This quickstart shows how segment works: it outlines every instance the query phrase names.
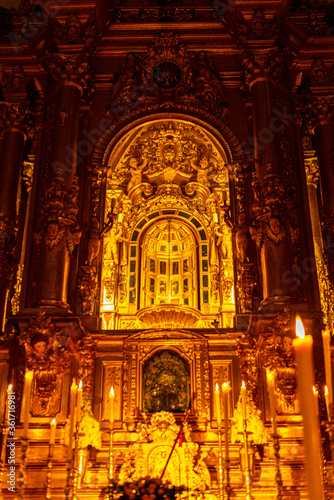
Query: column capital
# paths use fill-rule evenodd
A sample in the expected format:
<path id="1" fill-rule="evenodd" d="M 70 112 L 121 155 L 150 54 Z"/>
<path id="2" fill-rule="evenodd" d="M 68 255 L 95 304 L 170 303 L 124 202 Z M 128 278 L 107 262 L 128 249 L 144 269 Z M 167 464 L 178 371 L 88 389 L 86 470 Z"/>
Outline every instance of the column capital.
<path id="1" fill-rule="evenodd" d="M 73 57 L 64 55 L 57 53 L 48 53 L 42 60 L 42 65 L 46 68 L 55 84 L 58 85 L 70 85 L 75 86 L 79 89 L 81 96 L 84 95 L 88 96 L 93 92 L 91 73 L 87 61 L 85 61 L 83 57 L 79 56 Z"/>
<path id="2" fill-rule="evenodd" d="M 304 116 L 306 121 L 314 131 L 319 125 L 324 125 L 330 123 L 334 123 L 334 96 L 317 96 L 319 97 L 310 98 L 304 111 Z"/>
<path id="3" fill-rule="evenodd" d="M 309 158 L 304 161 L 306 173 L 307 181 L 308 184 L 312 184 L 317 185 L 319 178 L 319 169 L 318 160 L 315 156 L 314 158 Z"/>
<path id="4" fill-rule="evenodd" d="M 282 49 L 278 47 L 274 47 L 270 49 L 252 50 L 248 47 L 241 51 L 242 65 L 242 76 L 246 85 L 250 90 L 253 84 L 259 81 L 271 81 L 273 82 L 284 75 L 291 60 L 291 52 L 287 49 Z"/>
<path id="5" fill-rule="evenodd" d="M 0 133 L 2 133 L 6 130 L 15 130 L 21 132 L 25 138 L 31 134 L 31 130 L 35 129 L 41 121 L 42 110 L 41 105 L 32 112 L 27 102 L 16 104 L 5 102 L 0 102 Z"/>

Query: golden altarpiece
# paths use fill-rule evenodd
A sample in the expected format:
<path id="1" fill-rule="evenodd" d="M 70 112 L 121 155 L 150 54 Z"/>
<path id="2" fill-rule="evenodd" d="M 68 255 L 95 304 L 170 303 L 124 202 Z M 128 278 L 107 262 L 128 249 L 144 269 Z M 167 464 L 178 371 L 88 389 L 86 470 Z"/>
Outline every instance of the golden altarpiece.
<path id="1" fill-rule="evenodd" d="M 121 485 L 149 476 L 185 486 L 188 497 L 221 500 L 235 498 L 307 500 L 307 464 L 293 345 L 296 313 L 301 316 L 307 333 L 314 339 L 315 387 L 319 395 L 319 425 L 314 435 L 321 433 L 321 479 L 323 494 L 310 500 L 334 499 L 334 407 L 323 392 L 325 381 L 332 392 L 328 369 L 331 362 L 330 341 L 323 355 L 322 332 L 333 335 L 333 243 L 334 232 L 333 121 L 334 50 L 331 7 L 320 2 L 160 0 L 144 1 L 79 0 L 23 1 L 20 6 L 11 0 L 13 9 L 0 8 L 0 125 L 1 133 L 0 232 L 1 394 L 2 437 L 0 459 L 1 498 L 112 498 L 111 480 Z M 275 386 L 271 394 L 266 371 L 275 372 Z M 243 400 L 240 391 L 245 391 L 247 419 L 243 419 Z M 277 433 L 272 436 L 271 421 L 277 423 Z M 30 393 L 26 374 L 32 378 Z M 74 386 L 79 407 L 75 409 Z"/>

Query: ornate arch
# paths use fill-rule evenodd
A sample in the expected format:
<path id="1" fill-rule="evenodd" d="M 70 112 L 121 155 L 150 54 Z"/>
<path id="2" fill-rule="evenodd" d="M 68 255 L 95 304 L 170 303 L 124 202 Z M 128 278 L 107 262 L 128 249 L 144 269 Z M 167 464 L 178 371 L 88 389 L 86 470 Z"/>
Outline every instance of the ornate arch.
<path id="1" fill-rule="evenodd" d="M 92 155 L 92 166 L 99 169 L 106 166 L 111 152 L 128 132 L 139 125 L 156 120 L 167 119 L 176 120 L 187 120 L 204 128 L 216 138 L 217 142 L 225 146 L 225 150 L 229 162 L 238 162 L 242 163 L 245 159 L 239 140 L 232 130 L 219 118 L 208 111 L 189 104 L 186 105 L 176 104 L 172 102 L 165 102 L 161 104 L 147 105 L 142 105 L 135 109 L 129 111 L 114 122 L 108 118 L 102 119 L 100 128 L 103 133 Z"/>

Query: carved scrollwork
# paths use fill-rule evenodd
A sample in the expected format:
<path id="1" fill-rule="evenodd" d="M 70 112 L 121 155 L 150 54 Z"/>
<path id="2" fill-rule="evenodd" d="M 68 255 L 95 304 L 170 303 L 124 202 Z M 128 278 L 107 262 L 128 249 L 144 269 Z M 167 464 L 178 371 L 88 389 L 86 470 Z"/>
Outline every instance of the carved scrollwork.
<path id="1" fill-rule="evenodd" d="M 295 336 L 294 326 L 295 316 L 289 308 L 285 308 L 282 313 L 278 313 L 275 318 L 261 334 L 258 343 L 261 354 L 262 366 L 271 370 L 276 370 L 276 384 L 286 402 L 289 407 L 293 406 L 296 396 L 296 379 L 295 362 L 292 344 L 292 341 Z"/>

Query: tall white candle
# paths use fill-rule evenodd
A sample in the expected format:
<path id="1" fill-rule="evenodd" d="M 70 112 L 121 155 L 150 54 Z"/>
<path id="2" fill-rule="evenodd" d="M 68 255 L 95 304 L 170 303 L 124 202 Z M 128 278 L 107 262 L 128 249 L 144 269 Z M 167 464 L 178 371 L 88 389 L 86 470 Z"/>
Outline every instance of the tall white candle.
<path id="1" fill-rule="evenodd" d="M 27 439 L 28 437 L 28 429 L 30 417 L 30 408 L 31 392 L 33 377 L 33 370 L 26 370 L 25 375 L 24 383 L 23 398 L 24 407 L 23 416 L 23 421 L 24 425 L 23 432 L 23 437 Z"/>
<path id="2" fill-rule="evenodd" d="M 315 386 L 313 386 L 313 391 L 314 401 L 316 416 L 318 419 L 319 415 L 319 409 L 318 394 L 318 390 L 316 390 Z"/>
<path id="3" fill-rule="evenodd" d="M 67 459 L 70 463 L 72 461 L 73 453 L 73 439 L 74 435 L 75 419 L 76 415 L 75 414 L 76 396 L 77 386 L 74 380 L 73 381 L 70 390 L 70 416 L 69 431 L 69 435 L 68 454 Z"/>
<path id="4" fill-rule="evenodd" d="M 327 413 L 328 420 L 330 416 L 329 399 L 329 393 L 327 385 L 326 384 L 324 391 L 325 401 Z"/>
<path id="5" fill-rule="evenodd" d="M 218 383 L 216 383 L 215 395 L 216 407 L 217 421 L 219 427 L 221 424 L 221 416 L 220 397 L 220 392 Z"/>
<path id="6" fill-rule="evenodd" d="M 274 435 L 277 435 L 276 409 L 275 400 L 275 372 L 271 371 L 268 368 L 266 371 L 269 397 L 270 407 L 272 426 L 272 431 Z"/>
<path id="7" fill-rule="evenodd" d="M 225 461 L 229 461 L 229 386 L 226 382 L 224 383 L 223 384 L 223 391 L 224 413 L 224 425 L 225 445 Z"/>
<path id="8" fill-rule="evenodd" d="M 54 445 L 55 444 L 56 428 L 57 424 L 56 419 L 52 419 L 52 421 L 50 423 L 50 438 L 49 443 L 50 445 Z"/>
<path id="9" fill-rule="evenodd" d="M 333 400 L 332 377 L 331 357 L 330 342 L 330 332 L 327 330 L 322 332 L 323 348 L 324 354 L 325 372 L 326 384 L 328 388 L 328 394 L 329 404 L 333 404 Z"/>
<path id="10" fill-rule="evenodd" d="M 82 402 L 83 392 L 82 385 L 82 381 L 80 381 L 79 384 L 77 391 L 76 412 L 76 421 L 77 425 L 80 425 L 81 414 L 82 408 Z"/>
<path id="11" fill-rule="evenodd" d="M 305 336 L 304 328 L 300 319 L 296 320 L 296 332 L 298 336 L 293 342 L 293 346 L 295 350 L 297 369 L 297 379 L 300 403 L 301 411 L 303 418 L 303 424 L 304 440 L 306 455 L 306 462 L 305 466 L 309 498 L 313 500 L 322 500 L 324 496 L 321 472 L 320 445 L 318 428 L 314 402 L 313 389 L 314 382 L 313 377 L 314 371 L 312 355 L 313 351 L 313 339 L 311 335 Z"/>
<path id="12" fill-rule="evenodd" d="M 246 388 L 245 383 L 246 382 L 242 381 L 241 392 L 241 396 L 242 414 L 242 418 L 244 422 L 247 420 L 247 411 L 246 392 Z"/>
<path id="13" fill-rule="evenodd" d="M 109 395 L 110 407 L 110 423 L 113 424 L 114 422 L 114 407 L 115 395 L 113 386 L 111 386 Z"/>

